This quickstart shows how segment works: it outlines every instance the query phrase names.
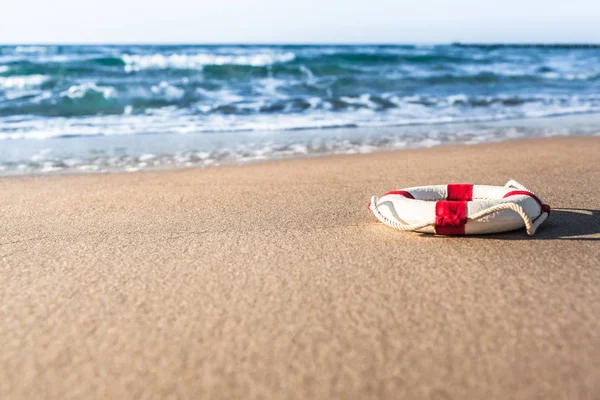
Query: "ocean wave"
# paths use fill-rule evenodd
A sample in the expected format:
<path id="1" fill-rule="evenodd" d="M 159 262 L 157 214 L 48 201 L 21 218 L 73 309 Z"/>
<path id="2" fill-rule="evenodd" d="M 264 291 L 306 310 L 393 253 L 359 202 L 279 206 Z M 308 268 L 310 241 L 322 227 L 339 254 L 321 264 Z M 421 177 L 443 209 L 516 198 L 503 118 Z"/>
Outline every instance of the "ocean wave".
<path id="1" fill-rule="evenodd" d="M 117 92 L 114 88 L 101 86 L 91 83 L 86 83 L 77 85 L 73 85 L 56 95 L 49 91 L 40 91 L 34 92 L 23 90 L 22 86 L 18 86 L 19 92 L 4 102 L 0 102 L 0 117 L 20 116 L 25 117 L 59 117 L 64 118 L 97 115 L 120 115 L 124 113 L 125 107 L 118 98 Z M 0 123 L 0 131 L 11 130 L 11 124 Z M 25 96 L 27 101 L 22 100 Z"/>
<path id="2" fill-rule="evenodd" d="M 14 51 L 17 53 L 44 53 L 47 51 L 47 47 L 43 46 L 17 46 Z"/>
<path id="3" fill-rule="evenodd" d="M 172 114 L 177 114 L 177 108 L 183 106 L 190 106 L 204 96 L 199 93 L 185 98 L 187 92 L 181 88 L 163 81 L 161 83 L 148 87 L 126 88 L 126 92 L 121 92 L 115 87 L 88 82 L 69 86 L 62 91 L 42 90 L 32 91 L 22 87 L 11 92 L 11 96 L 0 98 L 0 116 L 8 117 L 16 115 L 46 117 L 76 117 L 139 114 L 150 114 L 162 109 L 167 109 Z M 0 131 L 5 127 L 0 122 Z"/>
<path id="4" fill-rule="evenodd" d="M 151 69 L 159 70 L 162 69 L 201 69 L 205 66 L 212 65 L 243 65 L 257 67 L 272 65 L 278 63 L 284 63 L 294 60 L 295 56 L 293 52 L 287 52 L 279 54 L 265 53 L 238 55 L 226 55 L 205 53 L 191 54 L 176 54 L 166 55 L 162 54 L 144 55 L 123 55 L 122 58 L 125 64 L 125 71 L 130 72 Z"/>
<path id="5" fill-rule="evenodd" d="M 151 90 L 154 95 L 165 99 L 171 101 L 179 100 L 185 95 L 185 91 L 182 89 L 170 84 L 163 80 L 159 85 L 152 86 Z"/>
<path id="6" fill-rule="evenodd" d="M 375 52 L 350 52 L 338 51 L 326 54 L 316 54 L 297 57 L 297 62 L 300 63 L 318 61 L 323 64 L 337 65 L 344 64 L 369 64 L 373 65 L 382 64 L 414 64 L 418 65 L 423 64 L 460 63 L 471 62 L 484 62 L 480 60 L 469 59 L 463 56 L 430 53 L 420 54 L 411 54 L 392 52 L 385 52 L 381 51 Z"/>
<path id="7" fill-rule="evenodd" d="M 600 105 L 600 96 L 592 94 L 565 95 L 549 94 L 512 94 L 482 95 L 463 93 L 453 93 L 446 95 L 399 95 L 393 90 L 376 94 L 369 92 L 344 94 L 344 90 L 319 87 L 319 83 L 292 85 L 284 79 L 266 78 L 252 87 L 252 97 L 227 85 L 206 85 L 185 78 L 180 80 L 164 80 L 154 84 L 115 86 L 100 83 L 87 82 L 66 86 L 43 86 L 47 80 L 42 76 L 0 77 L 0 88 L 10 89 L 10 95 L 0 100 L 0 116 L 19 115 L 32 115 L 60 117 L 117 114 L 136 114 L 153 113 L 161 109 L 168 111 L 175 120 L 182 114 L 203 116 L 218 115 L 232 116 L 296 114 L 299 119 L 311 117 L 305 114 L 314 111 L 324 112 L 334 119 L 341 113 L 364 110 L 376 112 L 375 117 L 379 119 L 379 113 L 388 113 L 381 118 L 393 118 L 395 113 L 403 118 L 416 120 L 421 115 L 429 116 L 442 115 L 470 117 L 493 116 L 499 113 L 524 113 L 525 107 L 553 108 L 570 106 L 581 107 L 585 106 L 596 107 Z"/>
<path id="8" fill-rule="evenodd" d="M 68 79 L 80 76 L 92 75 L 99 72 L 96 65 L 85 60 L 70 60 L 59 62 L 44 62 L 24 60 L 17 60 L 4 65 L 6 69 L 1 73 L 5 76 L 30 75 L 46 75 L 55 79 L 66 78 Z"/>
<path id="9" fill-rule="evenodd" d="M 0 76 L 0 90 L 4 90 L 25 89 L 39 87 L 50 79 L 48 76 L 42 75 L 30 75 L 22 76 L 18 75 L 16 76 L 8 76 L 6 77 Z"/>
<path id="10" fill-rule="evenodd" d="M 171 106 L 155 108 L 153 112 L 136 113 L 113 98 L 105 98 L 98 90 L 87 90 L 85 95 L 68 97 L 53 108 L 56 118 L 46 119 L 42 117 L 6 115 L 0 119 L 0 139 L 40 139 L 73 137 L 148 134 L 177 134 L 227 132 L 261 132 L 292 131 L 312 129 L 329 129 L 345 127 L 383 127 L 493 121 L 520 118 L 534 118 L 575 114 L 600 113 L 600 99 L 593 101 L 578 98 L 549 100 L 541 98 L 521 99 L 523 103 L 510 107 L 495 108 L 493 112 L 477 111 L 466 113 L 456 108 L 473 100 L 459 95 L 437 100 L 437 106 L 433 108 L 423 99 L 416 97 L 399 98 L 390 95 L 378 100 L 368 95 L 339 99 L 348 105 L 344 110 L 334 111 L 321 100 L 303 101 L 295 105 L 297 112 L 284 112 L 293 103 L 277 103 L 254 105 L 245 113 L 240 110 L 207 110 L 200 114 L 192 112 L 183 113 Z M 49 115 L 48 109 L 38 105 L 37 109 L 27 110 L 32 114 Z M 383 99 L 396 107 L 381 110 L 379 103 Z M 483 99 L 492 103 L 510 100 L 504 99 Z M 275 107 L 274 112 L 266 113 L 264 107 Z M 89 114 L 93 110 L 102 110 L 101 114 Z M 240 108 L 249 106 L 241 104 Z"/>
<path id="11" fill-rule="evenodd" d="M 82 83 L 84 84 L 74 85 L 70 87 L 66 90 L 59 94 L 63 97 L 67 97 L 71 99 L 82 99 L 89 96 L 95 97 L 99 96 L 105 99 L 115 98 L 117 93 L 113 87 L 99 86 L 93 83 Z"/>

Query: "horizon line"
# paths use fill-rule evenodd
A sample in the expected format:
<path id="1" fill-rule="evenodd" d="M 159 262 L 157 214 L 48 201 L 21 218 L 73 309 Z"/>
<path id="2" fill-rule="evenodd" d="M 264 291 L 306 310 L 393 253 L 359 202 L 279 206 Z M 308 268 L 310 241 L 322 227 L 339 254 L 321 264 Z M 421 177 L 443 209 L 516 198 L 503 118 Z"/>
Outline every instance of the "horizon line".
<path id="1" fill-rule="evenodd" d="M 142 42 L 25 42 L 21 43 L 15 42 L 0 42 L 0 46 L 172 46 L 176 45 L 185 46 L 445 46 L 443 45 L 462 47 L 566 47 L 573 48 L 577 47 L 588 48 L 600 48 L 600 42 L 463 42 L 459 41 L 437 42 L 214 42 L 210 43 L 194 42 L 147 42 Z"/>

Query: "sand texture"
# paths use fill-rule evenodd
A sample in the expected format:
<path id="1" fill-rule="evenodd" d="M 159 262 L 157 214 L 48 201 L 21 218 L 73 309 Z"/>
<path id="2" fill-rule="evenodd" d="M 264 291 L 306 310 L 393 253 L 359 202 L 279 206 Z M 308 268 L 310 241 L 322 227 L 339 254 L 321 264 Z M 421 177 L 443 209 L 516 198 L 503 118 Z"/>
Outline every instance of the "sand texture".
<path id="1" fill-rule="evenodd" d="M 600 138 L 550 138 L 494 144 L 298 160 L 216 168 L 99 175 L 0 178 L 0 399 L 164 399 L 168 398 L 221 399 L 600 399 Z M 553 207 L 553 213 L 533 239 L 523 231 L 486 237 L 452 238 L 397 232 L 379 223 L 366 209 L 371 195 L 410 186 L 449 183 L 503 184 L 512 177 L 533 190 Z"/>

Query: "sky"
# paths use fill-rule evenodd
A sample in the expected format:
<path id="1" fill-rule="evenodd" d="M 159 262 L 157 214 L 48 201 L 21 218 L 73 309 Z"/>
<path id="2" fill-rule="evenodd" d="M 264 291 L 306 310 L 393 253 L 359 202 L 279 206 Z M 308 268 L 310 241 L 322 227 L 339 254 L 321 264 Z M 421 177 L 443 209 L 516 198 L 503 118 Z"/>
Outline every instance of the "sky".
<path id="1" fill-rule="evenodd" d="M 525 42 L 600 43 L 600 0 L 359 0 L 132 0 L 0 0 L 0 43 L 14 44 L 43 43 L 445 43 L 457 41 L 466 42 Z"/>

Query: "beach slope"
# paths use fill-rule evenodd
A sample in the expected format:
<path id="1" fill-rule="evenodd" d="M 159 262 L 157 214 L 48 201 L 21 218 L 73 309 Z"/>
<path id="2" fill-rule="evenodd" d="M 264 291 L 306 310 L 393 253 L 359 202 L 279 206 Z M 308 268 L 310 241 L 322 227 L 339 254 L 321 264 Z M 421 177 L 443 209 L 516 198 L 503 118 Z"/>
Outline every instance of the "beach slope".
<path id="1" fill-rule="evenodd" d="M 395 399 L 600 398 L 600 138 L 550 138 L 491 144 L 273 162 L 241 166 L 135 173 L 6 178 L 0 180 L 0 396 L 4 399 L 37 398 L 143 398 L 248 399 L 271 398 L 348 399 L 383 398 Z M 554 209 L 549 219 L 532 239 L 524 231 L 485 237 L 451 238 L 397 232 L 379 223 L 367 209 L 369 196 L 404 187 L 458 182 L 501 185 L 512 178 L 531 188 Z"/>

